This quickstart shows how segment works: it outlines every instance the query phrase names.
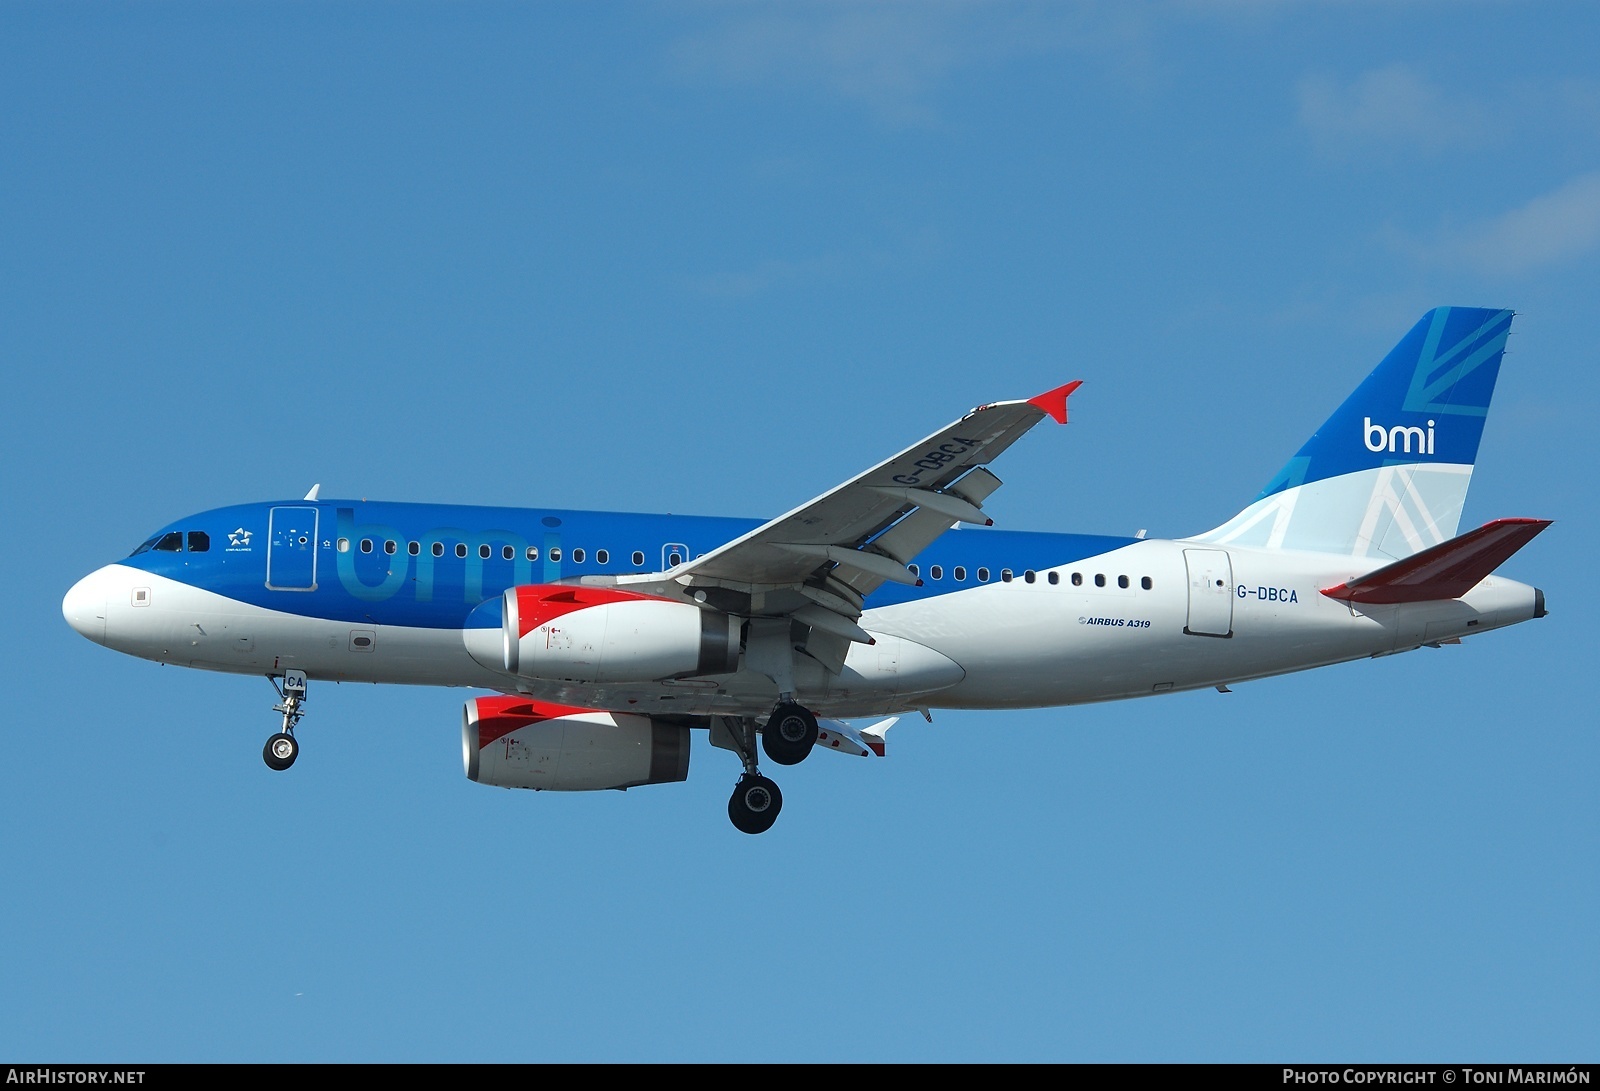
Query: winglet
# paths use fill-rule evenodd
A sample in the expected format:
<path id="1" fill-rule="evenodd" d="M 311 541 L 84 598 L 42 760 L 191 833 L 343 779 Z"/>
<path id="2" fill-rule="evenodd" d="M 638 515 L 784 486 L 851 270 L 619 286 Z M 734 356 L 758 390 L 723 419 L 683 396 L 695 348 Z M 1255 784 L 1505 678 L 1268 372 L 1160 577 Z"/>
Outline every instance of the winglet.
<path id="1" fill-rule="evenodd" d="M 1034 405 L 1059 423 L 1063 424 L 1067 423 L 1067 399 L 1081 384 L 1082 380 L 1076 380 L 1027 400 L 1029 404 Z"/>
<path id="2" fill-rule="evenodd" d="M 885 757 L 885 736 L 888 730 L 898 722 L 899 717 L 895 716 L 878 722 L 860 731 L 862 737 L 869 749 L 879 757 Z"/>

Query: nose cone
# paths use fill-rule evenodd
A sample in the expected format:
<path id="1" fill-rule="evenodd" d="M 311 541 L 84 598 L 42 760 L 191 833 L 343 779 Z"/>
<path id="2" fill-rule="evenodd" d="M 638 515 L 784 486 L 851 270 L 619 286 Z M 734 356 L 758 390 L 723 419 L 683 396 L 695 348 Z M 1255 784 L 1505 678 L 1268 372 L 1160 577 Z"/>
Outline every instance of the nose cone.
<path id="1" fill-rule="evenodd" d="M 63 600 L 62 611 L 65 619 L 72 628 L 85 637 L 103 645 L 106 641 L 107 591 L 107 569 L 101 569 L 81 579 L 67 593 Z"/>

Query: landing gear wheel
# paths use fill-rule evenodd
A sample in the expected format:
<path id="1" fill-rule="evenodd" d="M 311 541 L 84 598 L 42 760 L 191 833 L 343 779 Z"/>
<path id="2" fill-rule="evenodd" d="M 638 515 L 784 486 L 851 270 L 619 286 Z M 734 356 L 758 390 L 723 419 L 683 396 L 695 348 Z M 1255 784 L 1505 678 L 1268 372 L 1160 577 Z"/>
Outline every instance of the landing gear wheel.
<path id="1" fill-rule="evenodd" d="M 779 814 L 782 804 L 782 797 L 777 785 L 769 779 L 758 774 L 746 774 L 741 776 L 730 800 L 728 808 L 730 820 L 739 831 L 749 834 L 760 834 L 771 828 Z"/>
<path id="2" fill-rule="evenodd" d="M 796 765 L 808 756 L 818 737 L 819 730 L 816 718 L 810 711 L 793 702 L 777 705 L 762 732 L 762 743 L 765 753 L 774 763 L 782 765 Z"/>
<path id="3" fill-rule="evenodd" d="M 291 734 L 280 732 L 271 736 L 265 745 L 263 752 L 263 758 L 268 767 L 277 771 L 287 770 L 294 763 L 298 755 L 298 744 Z"/>
<path id="4" fill-rule="evenodd" d="M 283 714 L 281 730 L 269 738 L 263 750 L 263 758 L 268 767 L 276 771 L 286 770 L 296 761 L 299 747 L 292 733 L 305 712 L 307 680 L 304 671 L 292 669 L 284 671 L 281 688 L 275 677 L 269 675 L 268 679 L 278 693 L 281 701 L 272 709 Z"/>

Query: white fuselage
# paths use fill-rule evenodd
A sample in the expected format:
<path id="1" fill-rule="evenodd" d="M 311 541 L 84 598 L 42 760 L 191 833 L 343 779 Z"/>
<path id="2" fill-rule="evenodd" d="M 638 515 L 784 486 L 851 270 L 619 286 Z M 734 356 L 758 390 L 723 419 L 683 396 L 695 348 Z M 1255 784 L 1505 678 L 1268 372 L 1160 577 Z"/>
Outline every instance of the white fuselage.
<path id="1" fill-rule="evenodd" d="M 1320 591 L 1380 566 L 1375 559 L 1181 541 L 1143 540 L 1077 562 L 867 611 L 859 623 L 877 642 L 852 644 L 843 670 L 835 674 L 804 654 L 795 655 L 795 696 L 821 715 L 848 717 L 926 708 L 1021 708 L 1112 700 L 1225 684 L 1444 642 L 1526 620 L 1542 613 L 1541 595 L 1532 587 L 1491 575 L 1459 599 L 1373 606 L 1331 599 Z M 314 679 L 470 687 L 511 692 L 587 707 L 700 715 L 766 712 L 777 695 L 771 677 L 749 669 L 713 677 L 601 683 L 522 677 L 496 668 L 500 630 L 414 627 L 316 618 L 248 603 L 127 565 L 113 564 L 85 577 L 66 598 L 63 612 L 79 632 L 116 650 L 165 663 L 244 674 L 273 675 L 295 668 Z"/>

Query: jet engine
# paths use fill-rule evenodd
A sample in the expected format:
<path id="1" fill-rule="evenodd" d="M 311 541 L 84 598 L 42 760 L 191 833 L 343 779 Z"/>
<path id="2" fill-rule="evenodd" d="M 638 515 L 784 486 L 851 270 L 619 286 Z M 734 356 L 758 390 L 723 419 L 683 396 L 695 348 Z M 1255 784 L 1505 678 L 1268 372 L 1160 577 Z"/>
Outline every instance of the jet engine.
<path id="1" fill-rule="evenodd" d="M 677 782 L 687 779 L 690 751 L 689 728 L 637 714 L 614 713 L 556 705 L 514 696 L 479 697 L 465 703 L 463 725 L 463 754 L 466 774 L 471 781 L 498 787 L 564 791 L 620 789 L 649 784 Z"/>
<path id="2" fill-rule="evenodd" d="M 741 622 L 737 618 L 689 603 L 608 588 L 552 585 L 533 585 L 508 588 L 501 603 L 504 669 L 521 677 L 589 682 L 642 682 L 669 678 L 730 673 L 738 669 Z"/>

